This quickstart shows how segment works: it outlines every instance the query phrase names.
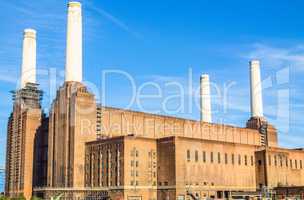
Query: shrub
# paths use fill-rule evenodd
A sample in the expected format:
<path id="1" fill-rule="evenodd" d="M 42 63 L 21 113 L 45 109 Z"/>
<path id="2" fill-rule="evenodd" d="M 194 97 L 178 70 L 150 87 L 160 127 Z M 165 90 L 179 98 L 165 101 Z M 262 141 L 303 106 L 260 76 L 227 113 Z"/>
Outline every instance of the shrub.
<path id="1" fill-rule="evenodd" d="M 30 199 L 33 200 L 43 200 L 41 198 L 34 196 Z"/>
<path id="2" fill-rule="evenodd" d="M 18 196 L 20 197 L 15 198 L 10 199 L 12 200 L 26 200 L 26 199 L 22 193 L 21 195 Z"/>
<path id="3" fill-rule="evenodd" d="M 0 196 L 0 200 L 9 200 L 9 198 L 4 196 Z"/>

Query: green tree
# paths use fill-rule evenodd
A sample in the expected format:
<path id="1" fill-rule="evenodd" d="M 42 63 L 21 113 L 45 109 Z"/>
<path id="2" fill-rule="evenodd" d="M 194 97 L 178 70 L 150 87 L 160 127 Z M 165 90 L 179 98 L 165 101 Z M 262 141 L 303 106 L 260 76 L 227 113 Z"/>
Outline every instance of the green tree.
<path id="1" fill-rule="evenodd" d="M 41 198 L 34 196 L 30 199 L 33 200 L 43 200 Z"/>
<path id="2" fill-rule="evenodd" d="M 51 197 L 51 200 L 60 200 L 63 195 L 64 194 L 61 194 L 55 197 Z"/>
<path id="3" fill-rule="evenodd" d="M 26 199 L 23 194 L 20 194 L 19 197 L 15 198 L 10 199 L 12 200 L 26 200 Z"/>
<path id="4" fill-rule="evenodd" d="M 9 200 L 9 198 L 4 196 L 0 196 L 0 200 Z"/>

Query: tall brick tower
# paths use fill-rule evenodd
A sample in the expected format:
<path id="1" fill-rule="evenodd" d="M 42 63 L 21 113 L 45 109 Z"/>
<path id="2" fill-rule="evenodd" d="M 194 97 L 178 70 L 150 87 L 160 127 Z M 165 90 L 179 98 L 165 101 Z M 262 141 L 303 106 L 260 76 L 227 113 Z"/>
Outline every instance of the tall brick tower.
<path id="1" fill-rule="evenodd" d="M 86 142 L 95 140 L 97 138 L 96 131 L 96 104 L 94 95 L 88 91 L 85 85 L 81 83 L 82 79 L 82 17 L 81 4 L 78 2 L 69 2 L 68 7 L 66 61 L 65 72 L 65 82 L 57 92 L 56 98 L 53 102 L 49 116 L 48 170 L 48 187 L 74 188 L 81 188 L 85 186 L 84 182 L 85 146 Z"/>
<path id="2" fill-rule="evenodd" d="M 13 110 L 8 120 L 7 139 L 6 171 L 6 177 L 5 192 L 7 196 L 12 197 L 24 196 L 26 199 L 30 199 L 32 195 L 33 181 L 33 173 L 34 165 L 33 161 L 34 149 L 34 143 L 37 132 L 41 124 L 42 115 L 41 104 L 42 93 L 38 88 L 36 81 L 36 31 L 27 28 L 24 32 L 22 67 L 20 89 L 12 92 L 13 96 Z"/>

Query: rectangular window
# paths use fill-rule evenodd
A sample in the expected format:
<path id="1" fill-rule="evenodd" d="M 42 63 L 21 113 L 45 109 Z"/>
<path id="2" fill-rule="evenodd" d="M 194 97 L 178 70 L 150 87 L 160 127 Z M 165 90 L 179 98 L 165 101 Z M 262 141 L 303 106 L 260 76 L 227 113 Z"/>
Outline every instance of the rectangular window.
<path id="1" fill-rule="evenodd" d="M 205 164 L 206 160 L 206 153 L 207 152 L 203 151 L 203 161 Z"/>
<path id="2" fill-rule="evenodd" d="M 298 163 L 296 159 L 295 161 L 295 167 L 297 170 L 298 167 Z"/>
<path id="3" fill-rule="evenodd" d="M 290 168 L 293 168 L 293 164 L 291 158 L 290 161 Z"/>
<path id="4" fill-rule="evenodd" d="M 195 151 L 195 161 L 198 162 L 198 151 Z"/>
<path id="5" fill-rule="evenodd" d="M 212 164 L 214 160 L 213 157 L 213 152 L 211 152 L 210 157 L 210 161 Z"/>
<path id="6" fill-rule="evenodd" d="M 244 160 L 246 167 L 248 164 L 247 155 L 245 155 Z"/>
<path id="7" fill-rule="evenodd" d="M 286 167 L 288 167 L 288 158 L 286 156 Z"/>
<path id="8" fill-rule="evenodd" d="M 271 166 L 271 155 L 268 156 L 269 166 Z"/>
<path id="9" fill-rule="evenodd" d="M 277 156 L 274 156 L 275 162 L 275 166 L 277 166 Z"/>
<path id="10" fill-rule="evenodd" d="M 191 158 L 190 151 L 191 150 L 187 150 L 187 160 L 189 163 Z"/>
<path id="11" fill-rule="evenodd" d="M 251 156 L 251 166 L 254 166 L 254 156 Z"/>
<path id="12" fill-rule="evenodd" d="M 219 151 L 218 153 L 218 162 L 220 165 L 221 161 L 221 155 Z"/>
<path id="13" fill-rule="evenodd" d="M 303 168 L 302 161 L 301 159 L 300 161 L 300 169 L 302 169 Z"/>
<path id="14" fill-rule="evenodd" d="M 235 159 L 234 154 L 232 154 L 231 159 L 232 165 L 234 165 Z"/>
<path id="15" fill-rule="evenodd" d="M 225 153 L 225 164 L 228 164 L 228 155 L 229 154 Z"/>
<path id="16" fill-rule="evenodd" d="M 238 164 L 241 165 L 241 155 L 238 155 Z"/>

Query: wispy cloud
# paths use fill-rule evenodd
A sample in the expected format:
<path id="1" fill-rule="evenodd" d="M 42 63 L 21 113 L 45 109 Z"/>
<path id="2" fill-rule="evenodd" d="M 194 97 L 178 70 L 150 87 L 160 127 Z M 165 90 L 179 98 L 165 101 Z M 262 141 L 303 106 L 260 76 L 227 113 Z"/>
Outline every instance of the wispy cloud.
<path id="1" fill-rule="evenodd" d="M 275 47 L 259 43 L 255 43 L 257 44 L 252 45 L 253 50 L 248 54 L 244 56 L 245 58 L 252 59 L 257 59 L 255 58 L 261 59 L 266 66 L 275 67 L 289 66 L 296 69 L 297 70 L 304 70 L 304 46 L 302 45 L 293 46 L 286 48 Z"/>
<path id="2" fill-rule="evenodd" d="M 304 146 L 303 137 L 303 135 L 287 134 L 280 134 L 279 136 L 279 140 L 280 144 L 286 147 L 290 148 L 294 148 L 298 147 L 299 148 Z"/>
<path id="3" fill-rule="evenodd" d="M 124 22 L 120 19 L 119 19 L 113 15 L 101 8 L 93 5 L 92 3 L 88 2 L 86 2 L 87 7 L 92 10 L 94 11 L 100 15 L 104 17 L 118 27 L 131 35 L 138 39 L 142 39 L 144 37 L 139 33 L 137 32 L 132 29 Z"/>
<path id="4" fill-rule="evenodd" d="M 18 81 L 18 77 L 17 72 L 16 72 L 13 70 L 10 71 L 6 70 L 0 70 L 0 82 L 3 82 L 11 84 L 16 84 Z"/>
<path id="5" fill-rule="evenodd" d="M 2 6 L 6 7 L 12 10 L 14 10 L 20 13 L 24 14 L 28 16 L 33 16 L 34 14 L 33 10 L 28 9 L 25 4 L 24 4 L 21 2 L 15 3 L 11 3 L 11 1 L 4 1 L 3 3 L 2 1 Z"/>
<path id="6" fill-rule="evenodd" d="M 144 79 L 148 80 L 147 79 L 157 82 L 165 83 L 167 82 L 171 82 L 175 81 L 185 83 L 187 81 L 185 77 L 177 76 L 169 76 L 161 75 L 157 75 L 153 74 L 155 75 L 149 75 L 138 77 L 140 78 L 146 80 Z"/>

